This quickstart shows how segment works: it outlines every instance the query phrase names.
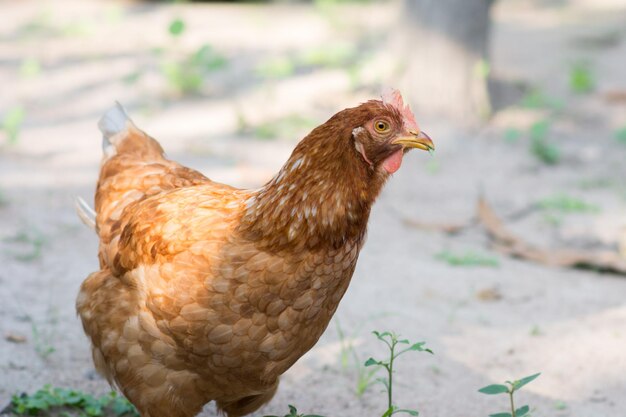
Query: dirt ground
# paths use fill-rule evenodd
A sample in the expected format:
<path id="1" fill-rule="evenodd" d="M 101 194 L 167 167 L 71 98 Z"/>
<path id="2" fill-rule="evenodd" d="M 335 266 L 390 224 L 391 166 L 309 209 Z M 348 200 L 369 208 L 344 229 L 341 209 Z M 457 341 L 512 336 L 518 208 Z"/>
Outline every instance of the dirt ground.
<path id="1" fill-rule="evenodd" d="M 477 197 L 482 192 L 515 233 L 538 245 L 550 248 L 614 249 L 626 219 L 626 145 L 615 139 L 615 132 L 626 125 L 626 101 L 607 100 L 607 94 L 626 91 L 626 2 L 617 0 L 535 1 L 502 0 L 494 11 L 491 73 L 501 81 L 532 86 L 546 100 L 538 105 L 514 105 L 501 109 L 478 134 L 458 129 L 444 119 L 416 117 L 438 145 L 434 156 L 413 152 L 386 187 L 373 211 L 367 241 L 350 288 L 324 337 L 283 378 L 277 397 L 256 415 L 287 413 L 287 404 L 328 417 L 381 415 L 386 407 L 381 385 L 372 387 L 361 398 L 354 394 L 358 375 L 351 351 L 342 365 L 342 353 L 350 342 L 360 362 L 383 353 L 371 330 L 393 330 L 414 341 L 425 341 L 436 355 L 412 354 L 399 359 L 394 397 L 399 406 L 418 409 L 423 416 L 446 417 L 483 416 L 507 409 L 506 397 L 486 397 L 476 391 L 485 385 L 541 372 L 542 376 L 519 393 L 519 404 L 531 403 L 535 416 L 626 417 L 626 278 L 614 275 L 543 266 L 492 253 L 483 230 L 473 226 L 454 236 L 408 226 L 406 220 L 433 224 L 465 222 L 473 216 Z M 380 3 L 339 7 L 222 4 L 174 5 L 59 0 L 0 2 L 0 116 L 23 106 L 25 119 L 13 145 L 0 135 L 0 409 L 18 392 L 32 392 L 47 383 L 101 394 L 110 388 L 93 370 L 88 344 L 73 308 L 80 281 L 97 268 L 95 235 L 80 223 L 73 209 L 74 196 L 92 197 L 101 154 L 97 118 L 117 99 L 125 104 L 138 125 L 160 140 L 170 157 L 204 172 L 213 179 L 242 187 L 261 185 L 277 171 L 305 130 L 345 107 L 377 95 L 382 81 L 393 82 L 394 58 L 385 42 L 397 18 L 397 3 Z M 174 59 L 207 43 L 227 59 L 228 66 L 211 72 L 195 94 L 180 96 L 164 76 L 163 60 Z M 334 44 L 357 45 L 358 64 L 350 69 L 330 63 L 290 69 L 280 58 Z M 560 149 L 560 163 L 546 166 L 529 151 L 528 129 L 539 120 L 549 120 L 548 140 Z M 588 94 L 573 93 L 568 82 L 573 64 L 588 65 L 596 88 Z M 497 266 L 454 266 L 440 259 L 442 253 L 461 254 L 469 251 L 485 255 Z M 551 211 L 536 204 L 566 195 L 587 203 L 589 210 Z M 187 28 L 178 38 L 168 34 L 168 24 L 179 17 Z M 268 120 L 279 133 L 266 133 Z M 215 416 L 212 404 L 201 415 Z M 340 340 L 339 325 L 348 339 Z"/>

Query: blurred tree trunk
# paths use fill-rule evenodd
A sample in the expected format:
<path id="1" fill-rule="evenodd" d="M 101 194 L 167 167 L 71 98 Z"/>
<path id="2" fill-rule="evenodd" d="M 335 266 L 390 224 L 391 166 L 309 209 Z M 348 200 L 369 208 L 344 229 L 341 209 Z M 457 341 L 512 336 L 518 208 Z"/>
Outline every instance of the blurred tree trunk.
<path id="1" fill-rule="evenodd" d="M 402 87 L 418 112 L 441 114 L 463 124 L 475 125 L 488 116 L 491 110 L 487 81 L 489 69 L 488 56 L 490 25 L 489 11 L 494 0 L 404 0 L 403 16 L 405 29 L 403 33 L 403 51 L 407 65 Z"/>

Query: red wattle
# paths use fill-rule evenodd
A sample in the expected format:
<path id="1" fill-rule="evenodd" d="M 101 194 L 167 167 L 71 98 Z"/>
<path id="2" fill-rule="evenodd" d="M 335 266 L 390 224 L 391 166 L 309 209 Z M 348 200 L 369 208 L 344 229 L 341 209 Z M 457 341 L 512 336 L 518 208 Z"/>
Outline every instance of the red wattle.
<path id="1" fill-rule="evenodd" d="M 402 163 L 403 154 L 403 150 L 401 148 L 383 161 L 383 168 L 390 174 L 395 173 L 400 167 Z"/>

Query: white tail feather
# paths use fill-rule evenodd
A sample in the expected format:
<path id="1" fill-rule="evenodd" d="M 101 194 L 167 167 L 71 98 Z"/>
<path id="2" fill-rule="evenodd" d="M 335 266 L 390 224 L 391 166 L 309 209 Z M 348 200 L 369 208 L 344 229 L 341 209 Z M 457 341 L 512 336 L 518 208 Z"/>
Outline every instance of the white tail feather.
<path id="1" fill-rule="evenodd" d="M 128 129 L 129 125 L 133 126 L 134 125 L 123 106 L 117 101 L 116 105 L 110 109 L 103 115 L 98 124 L 98 126 L 103 135 L 103 143 L 102 141 L 103 152 L 108 156 L 115 154 L 115 146 L 117 141 L 114 138 Z"/>
<path id="2" fill-rule="evenodd" d="M 132 121 L 123 106 L 117 101 L 115 106 L 107 111 L 99 121 L 98 126 L 105 138 L 110 139 L 110 138 L 127 129 L 127 123 Z"/>
<path id="3" fill-rule="evenodd" d="M 80 197 L 75 197 L 75 208 L 79 217 L 83 223 L 89 227 L 93 230 L 95 230 L 96 224 L 96 213 L 86 201 Z"/>

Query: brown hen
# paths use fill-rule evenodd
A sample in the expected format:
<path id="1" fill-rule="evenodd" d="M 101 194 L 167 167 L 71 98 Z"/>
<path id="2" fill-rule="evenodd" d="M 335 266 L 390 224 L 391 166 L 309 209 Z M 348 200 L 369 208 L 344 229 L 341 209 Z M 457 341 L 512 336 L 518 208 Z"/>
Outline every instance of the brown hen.
<path id="1" fill-rule="evenodd" d="M 420 132 L 412 114 L 397 91 L 389 91 L 383 97 L 340 112 L 303 139 L 278 174 L 259 190 L 245 190 L 223 185 L 165 158 L 161 146 L 132 123 L 120 106 L 108 111 L 99 124 L 104 136 L 104 155 L 95 198 L 95 227 L 100 239 L 99 254 L 100 270 L 91 274 L 82 284 L 76 305 L 86 333 L 91 338 L 93 357 L 97 369 L 135 405 L 143 417 L 192 417 L 209 401 L 215 400 L 218 408 L 230 417 L 248 415 L 270 400 L 275 393 L 280 376 L 316 343 L 328 324 L 350 282 L 364 238 L 371 206 L 389 175 L 399 169 L 403 154 L 411 148 L 434 149 L 430 137 Z M 88 210 L 83 206 L 80 217 L 89 220 Z"/>

